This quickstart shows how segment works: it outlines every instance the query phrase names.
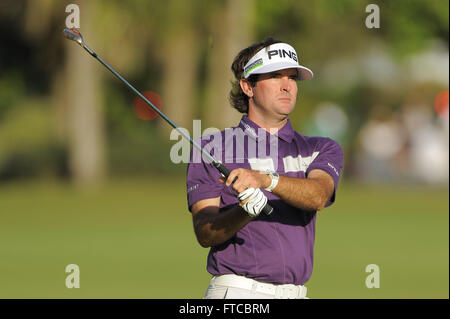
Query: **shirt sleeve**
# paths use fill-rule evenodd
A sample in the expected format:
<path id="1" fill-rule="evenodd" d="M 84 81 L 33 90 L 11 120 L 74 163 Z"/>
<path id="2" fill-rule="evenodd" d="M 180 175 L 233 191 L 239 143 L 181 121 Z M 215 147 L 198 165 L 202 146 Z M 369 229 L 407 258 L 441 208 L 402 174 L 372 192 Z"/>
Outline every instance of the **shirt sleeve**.
<path id="1" fill-rule="evenodd" d="M 221 176 L 220 172 L 206 159 L 203 158 L 198 150 L 192 148 L 190 161 L 187 168 L 186 187 L 187 185 L 187 199 L 189 211 L 190 211 L 193 204 L 201 200 L 221 196 L 225 184 L 221 183 L 219 179 Z"/>
<path id="2" fill-rule="evenodd" d="M 330 199 L 325 206 L 326 207 L 331 205 L 335 201 L 338 184 L 343 166 L 343 151 L 339 144 L 333 140 L 328 138 L 321 138 L 315 146 L 315 150 L 318 154 L 309 166 L 306 172 L 306 176 L 311 171 L 315 169 L 320 169 L 326 172 L 333 178 L 334 182 L 334 192 Z"/>

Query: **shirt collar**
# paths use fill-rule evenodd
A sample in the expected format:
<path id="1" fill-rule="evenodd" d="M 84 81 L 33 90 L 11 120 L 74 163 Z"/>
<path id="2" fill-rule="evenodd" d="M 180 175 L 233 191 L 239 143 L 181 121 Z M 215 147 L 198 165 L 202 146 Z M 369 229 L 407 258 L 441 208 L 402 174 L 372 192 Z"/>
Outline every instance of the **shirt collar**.
<path id="1" fill-rule="evenodd" d="M 258 137 L 258 129 L 261 127 L 251 120 L 249 119 L 247 115 L 243 115 L 241 119 L 239 126 L 244 132 L 246 134 L 250 136 L 255 139 L 259 138 Z M 291 143 L 294 137 L 295 132 L 292 127 L 290 120 L 288 119 L 285 125 L 280 129 L 278 131 L 275 135 L 276 135 L 283 140 L 289 143 Z M 265 131 L 267 135 L 271 134 L 269 132 Z"/>

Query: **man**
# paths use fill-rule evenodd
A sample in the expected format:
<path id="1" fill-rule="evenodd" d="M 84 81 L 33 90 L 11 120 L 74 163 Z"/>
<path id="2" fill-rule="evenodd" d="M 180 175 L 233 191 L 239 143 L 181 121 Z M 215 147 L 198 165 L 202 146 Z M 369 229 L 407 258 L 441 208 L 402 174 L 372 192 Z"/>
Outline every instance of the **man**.
<path id="1" fill-rule="evenodd" d="M 313 73 L 307 68 L 299 65 L 297 52 L 288 44 L 270 38 L 240 51 L 231 66 L 236 79 L 230 94 L 230 101 L 238 111 L 245 114 L 231 136 L 225 131 L 201 139 L 203 147 L 213 147 L 214 157 L 225 159 L 224 164 L 232 171 L 226 180 L 205 160 L 195 162 L 193 154 L 187 173 L 188 203 L 193 219 L 194 230 L 201 247 L 211 247 L 208 257 L 207 270 L 213 276 L 204 298 L 293 298 L 300 299 L 307 298 L 304 283 L 310 278 L 312 271 L 316 212 L 334 202 L 343 160 L 342 150 L 336 142 L 328 138 L 304 136 L 294 131 L 288 118 L 295 106 L 298 92 L 297 81 L 312 79 Z M 270 215 L 260 214 L 266 202 L 274 208 Z M 266 153 L 275 146 L 275 154 Z M 251 148 L 256 145 L 258 154 Z"/>

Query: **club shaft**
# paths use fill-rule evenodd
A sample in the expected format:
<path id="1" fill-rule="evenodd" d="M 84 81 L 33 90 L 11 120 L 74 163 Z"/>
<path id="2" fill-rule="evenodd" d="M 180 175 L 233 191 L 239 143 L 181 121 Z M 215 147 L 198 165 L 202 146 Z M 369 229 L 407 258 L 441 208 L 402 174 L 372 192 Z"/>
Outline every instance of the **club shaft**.
<path id="1" fill-rule="evenodd" d="M 182 130 L 168 117 L 161 111 L 135 88 L 123 77 L 101 58 L 91 49 L 85 44 L 82 44 L 83 48 L 96 59 L 102 64 L 112 73 L 124 83 L 145 102 L 156 112 L 168 123 L 175 129 L 185 138 L 196 148 L 204 154 L 213 164 L 218 162 L 213 156 L 206 151 L 196 142 L 188 135 Z"/>

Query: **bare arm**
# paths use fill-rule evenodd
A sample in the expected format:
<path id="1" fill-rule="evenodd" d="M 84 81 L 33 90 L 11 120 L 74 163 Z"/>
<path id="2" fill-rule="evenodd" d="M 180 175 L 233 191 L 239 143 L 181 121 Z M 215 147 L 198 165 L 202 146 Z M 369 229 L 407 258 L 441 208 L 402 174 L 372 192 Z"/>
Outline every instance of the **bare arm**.
<path id="1" fill-rule="evenodd" d="M 238 205 L 219 213 L 220 196 L 215 198 L 200 200 L 192 205 L 192 211 L 194 230 L 198 241 L 202 247 L 207 247 L 219 245 L 229 239 L 249 222 L 253 219 Z"/>
<path id="2" fill-rule="evenodd" d="M 305 210 L 322 210 L 331 197 L 334 191 L 334 182 L 331 176 L 327 173 L 321 170 L 312 170 L 307 178 L 296 178 L 284 176 L 280 176 L 278 184 L 272 191 L 275 195 L 279 196 L 285 202 L 295 207 Z"/>

